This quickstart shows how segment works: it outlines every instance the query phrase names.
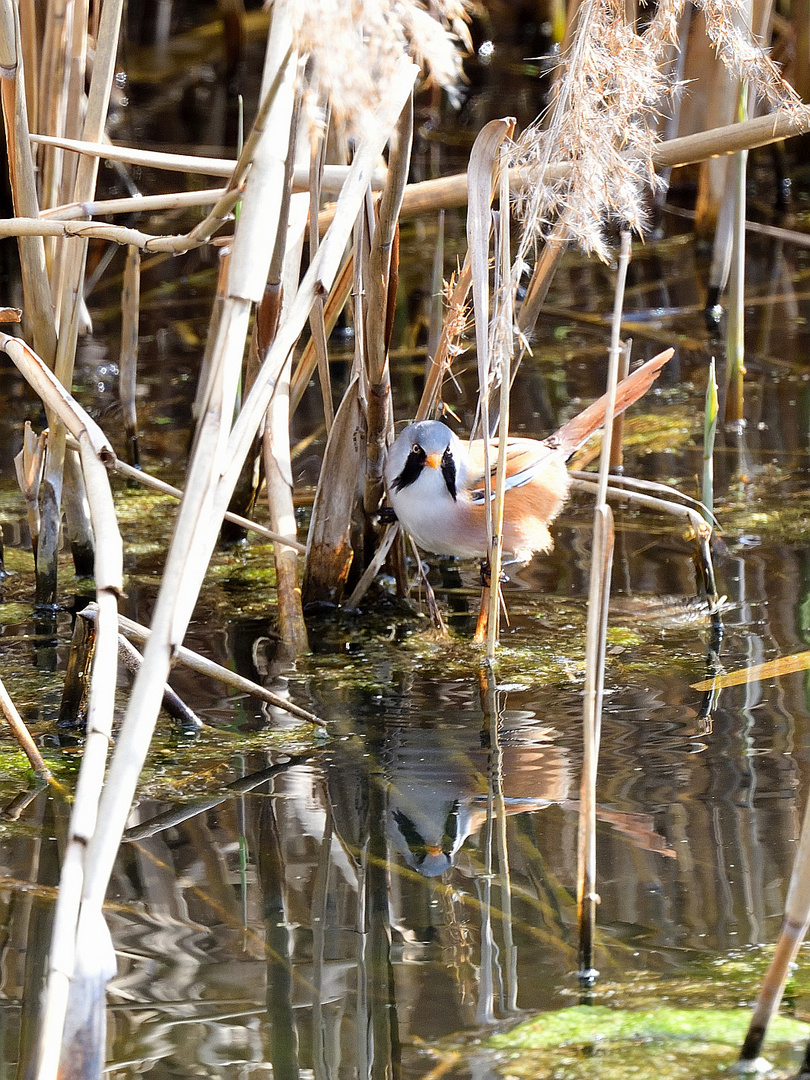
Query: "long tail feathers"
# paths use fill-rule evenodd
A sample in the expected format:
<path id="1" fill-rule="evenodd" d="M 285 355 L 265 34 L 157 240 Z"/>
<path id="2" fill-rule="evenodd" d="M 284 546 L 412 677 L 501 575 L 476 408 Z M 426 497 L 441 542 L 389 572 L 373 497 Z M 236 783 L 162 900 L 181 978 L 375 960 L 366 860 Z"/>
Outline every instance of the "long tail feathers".
<path id="1" fill-rule="evenodd" d="M 560 428 L 553 437 L 568 458 L 606 421 L 607 394 L 603 396 Z M 614 416 L 618 415 L 644 395 L 655 380 L 663 367 L 673 356 L 674 350 L 669 348 L 645 363 L 618 384 Z"/>

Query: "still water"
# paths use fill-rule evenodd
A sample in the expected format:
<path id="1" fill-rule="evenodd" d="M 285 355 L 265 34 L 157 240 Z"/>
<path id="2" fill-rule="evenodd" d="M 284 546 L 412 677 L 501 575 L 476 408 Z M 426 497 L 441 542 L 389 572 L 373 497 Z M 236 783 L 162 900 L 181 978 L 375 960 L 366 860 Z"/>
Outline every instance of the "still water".
<path id="1" fill-rule="evenodd" d="M 585 497 L 574 500 L 555 527 L 555 551 L 516 574 L 505 588 L 509 619 L 494 677 L 482 672 L 470 635 L 476 607 L 477 567 L 435 559 L 430 575 L 451 630 L 447 639 L 432 631 L 415 592 L 407 604 L 382 585 L 357 613 L 319 612 L 310 616 L 311 654 L 292 665 L 282 658 L 274 634 L 268 547 L 248 541 L 218 553 L 186 643 L 317 713 L 321 730 L 179 669 L 172 684 L 207 724 L 196 738 L 178 734 L 164 718 L 110 888 L 107 912 L 119 963 L 109 996 L 109 1075 L 169 1077 L 496 1077 L 509 1067 L 476 1041 L 514 1019 L 577 1002 L 575 881 L 590 507 Z M 810 638 L 810 380 L 806 249 L 754 237 L 748 256 L 746 430 L 719 438 L 715 489 L 721 533 L 714 547 L 724 630 L 719 641 L 696 599 L 693 544 L 675 520 L 619 507 L 598 797 L 597 1001 L 621 998 L 635 979 L 651 984 L 662 999 L 701 962 L 735 956 L 775 940 L 808 788 L 809 677 L 805 671 L 707 694 L 692 685 L 720 668 L 731 670 L 807 649 Z M 628 426 L 627 473 L 667 481 L 694 495 L 702 464 L 702 405 L 709 357 L 723 354 L 702 323 L 708 258 L 677 218 L 663 217 L 663 238 L 634 252 L 627 310 L 637 360 L 674 344 L 676 356 Z M 11 1076 L 31 1037 L 69 807 L 50 793 L 36 792 L 4 736 L 0 791 L 6 810 L 0 822 L 0 1076 Z M 35 616 L 26 524 L 11 465 L 25 417 L 42 427 L 38 407 L 9 365 L 4 367 L 2 518 L 8 572 L 0 594 L 1 676 L 62 780 L 71 781 L 81 738 L 56 726 L 74 613 L 87 599 L 65 565 L 60 609 L 53 618 Z M 144 273 L 140 402 L 144 466 L 171 481 L 179 480 L 215 270 L 202 253 L 190 256 L 178 286 L 175 266 L 159 263 Z M 533 349 L 516 382 L 513 430 L 543 436 L 598 392 L 608 332 L 599 315 L 611 307 L 611 271 L 571 255 L 557 274 Z M 172 504 L 117 483 L 127 563 L 125 615 L 148 624 L 172 519 Z M 77 392 L 115 442 L 124 438 L 115 408 L 118 314 L 115 281 L 90 296 L 95 334 L 83 344 Z M 321 447 L 316 390 L 295 421 L 303 522 Z M 403 238 L 403 311 L 428 275 L 436 222 L 418 222 Z M 424 355 L 406 350 L 403 328 L 394 399 L 400 420 L 413 411 Z M 468 377 L 446 394 L 465 427 L 473 413 Z M 446 270 L 452 269 L 464 227 L 449 214 Z M 719 990 L 703 980 L 696 1002 L 711 1009 Z M 752 1000 L 753 982 L 735 1004 Z"/>

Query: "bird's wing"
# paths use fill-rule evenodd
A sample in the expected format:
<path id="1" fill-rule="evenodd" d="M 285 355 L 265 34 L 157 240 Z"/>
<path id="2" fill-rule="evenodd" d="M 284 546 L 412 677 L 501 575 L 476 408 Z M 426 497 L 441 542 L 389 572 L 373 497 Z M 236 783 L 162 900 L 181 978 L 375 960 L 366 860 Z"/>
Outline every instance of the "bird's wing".
<path id="1" fill-rule="evenodd" d="M 541 441 L 530 439 L 510 438 L 507 442 L 506 490 L 522 486 L 534 479 L 559 451 L 559 445 L 555 437 Z M 477 503 L 485 501 L 484 474 L 484 440 L 476 440 L 470 444 L 468 454 L 469 473 L 468 483 L 472 502 Z M 491 440 L 489 444 L 490 478 L 490 486 L 494 490 L 496 473 L 498 449 L 498 440 Z"/>

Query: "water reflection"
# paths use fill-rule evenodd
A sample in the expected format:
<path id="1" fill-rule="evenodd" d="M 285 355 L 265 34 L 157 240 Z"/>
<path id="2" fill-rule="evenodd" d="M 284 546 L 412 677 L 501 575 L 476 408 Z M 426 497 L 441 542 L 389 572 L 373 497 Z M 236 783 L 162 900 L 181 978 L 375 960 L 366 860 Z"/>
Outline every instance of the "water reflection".
<path id="1" fill-rule="evenodd" d="M 202 1075 L 224 1076 L 313 1075 L 318 1077 L 424 1075 L 433 1059 L 426 1051 L 437 1039 L 531 1009 L 570 1002 L 576 962 L 574 884 L 580 702 L 574 688 L 497 691 L 474 677 L 441 682 L 412 668 L 406 673 L 394 645 L 373 664 L 389 687 L 336 687 L 318 703 L 337 740 L 303 756 L 252 754 L 236 760 L 231 787 L 205 803 L 172 808 L 145 799 L 139 806 L 110 891 L 109 917 L 120 963 L 111 993 L 113 1075 L 134 1075 L 148 1064 L 154 1076 Z M 795 826 L 796 769 L 775 738 L 788 713 L 748 706 L 750 725 L 741 731 L 736 706 L 717 710 L 711 740 L 695 740 L 696 699 L 683 686 L 682 698 L 653 686 L 612 686 L 604 728 L 603 778 L 599 793 L 599 965 L 608 978 L 636 970 L 676 971 L 691 952 L 769 938 L 775 930 Z M 10 909 L 8 927 L 29 924 L 28 949 L 42 928 Z M 32 826 L 54 803 L 42 795 L 25 813 Z M 52 864 L 47 883 L 55 882 L 57 841 L 41 840 Z M 65 824 L 61 810 L 50 831 L 62 837 Z"/>

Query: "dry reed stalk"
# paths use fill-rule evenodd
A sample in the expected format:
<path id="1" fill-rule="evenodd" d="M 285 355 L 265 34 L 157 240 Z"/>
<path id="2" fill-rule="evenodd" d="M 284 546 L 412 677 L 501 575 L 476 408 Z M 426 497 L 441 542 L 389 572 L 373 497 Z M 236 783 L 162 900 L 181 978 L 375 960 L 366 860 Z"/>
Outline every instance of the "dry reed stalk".
<path id="1" fill-rule="evenodd" d="M 413 85 L 416 69 L 404 59 L 383 91 L 374 129 L 359 143 L 341 195 L 338 214 L 291 303 L 260 372 L 232 429 L 230 420 L 251 307 L 263 294 L 270 254 L 250 233 L 262 235 L 278 216 L 278 203 L 271 204 L 266 197 L 267 178 L 254 168 L 248 178 L 231 258 L 228 304 L 220 316 L 212 356 L 212 392 L 199 427 L 197 441 L 153 617 L 152 632 L 144 653 L 144 664 L 136 678 L 99 807 L 95 832 L 88 845 L 82 911 L 99 913 L 160 704 L 161 690 L 175 651 L 182 641 L 223 515 L 244 460 L 270 400 L 279 372 L 308 318 L 313 298 L 328 293 L 342 259 L 344 248 L 379 155 Z M 249 205 L 259 198 L 262 209 Z M 273 167 L 283 172 L 283 159 Z"/>
<path id="2" fill-rule="evenodd" d="M 313 133 L 310 151 L 309 174 L 309 226 L 308 237 L 310 254 L 314 255 L 317 251 L 319 242 L 318 213 L 321 201 L 329 124 L 329 111 L 327 102 L 323 104 L 324 121 L 322 127 Z M 325 313 L 325 300 L 319 296 L 315 301 L 310 318 L 310 345 L 315 357 L 319 378 L 327 438 L 331 430 L 335 413 L 329 367 Z M 297 405 L 293 390 L 294 383 L 306 369 L 303 356 L 297 367 L 290 389 L 290 409 L 292 413 Z M 337 285 L 332 291 L 330 298 L 335 295 Z"/>
<path id="3" fill-rule="evenodd" d="M 39 98 L 37 75 L 40 69 L 39 58 L 39 36 L 37 28 L 36 0 L 22 0 L 18 5 L 18 16 L 20 28 L 20 39 L 22 48 L 28 124 L 29 129 L 38 130 Z"/>
<path id="4" fill-rule="evenodd" d="M 42 528 L 37 563 L 37 598 L 40 603 L 52 604 L 56 601 L 57 579 L 57 560 L 60 526 L 65 446 L 65 429 L 60 423 L 49 424 L 50 433 L 43 485 Z M 72 384 L 76 345 L 83 308 L 82 292 L 88 240 L 77 240 L 72 242 L 64 241 L 67 246 L 62 264 L 57 306 L 59 335 L 54 370 L 57 377 L 65 387 Z M 103 9 L 83 127 L 84 136 L 92 141 L 100 141 L 104 130 L 115 67 L 123 0 L 107 0 Z M 78 163 L 72 194 L 73 201 L 90 200 L 94 193 L 98 164 L 97 159 L 82 157 Z"/>
<path id="5" fill-rule="evenodd" d="M 494 378 L 490 358 L 490 256 L 491 206 L 496 183 L 495 169 L 500 160 L 501 146 L 514 130 L 514 118 L 489 121 L 479 133 L 471 151 L 468 172 L 468 208 L 466 228 L 471 274 L 479 393 L 477 414 L 472 434 L 480 427 L 483 434 L 484 457 L 483 470 L 485 476 L 491 475 L 490 460 L 490 393 Z M 488 614 L 494 603 L 496 612 L 500 585 L 496 577 L 495 587 L 485 584 L 475 636 L 476 643 L 481 643 L 487 636 Z M 494 539 L 494 517 L 491 486 L 484 484 L 487 533 L 487 573 L 490 574 Z M 497 634 L 497 618 L 492 632 Z"/>
<path id="6" fill-rule="evenodd" d="M 697 164 L 712 157 L 734 153 L 742 149 L 755 149 L 810 131 L 810 118 L 807 114 L 784 111 L 772 113 L 739 123 L 713 128 L 690 135 L 665 140 L 652 146 L 651 163 L 661 171 Z M 466 172 L 409 185 L 404 194 L 399 220 L 408 220 L 436 210 L 464 206 L 467 201 L 468 182 Z M 510 168 L 510 186 L 513 194 L 518 195 L 533 185 L 532 169 L 522 166 Z M 571 165 L 564 163 L 549 163 L 541 175 L 546 183 L 561 181 L 571 175 Z M 319 213 L 319 229 L 322 234 L 332 219 L 335 207 L 332 203 Z"/>
<path id="7" fill-rule="evenodd" d="M 390 398 L 390 378 L 388 355 L 398 272 L 395 246 L 400 208 L 409 170 L 413 135 L 413 103 L 410 99 L 401 113 L 390 148 L 388 177 L 379 205 L 379 210 L 370 245 L 363 311 L 365 326 L 366 462 L 364 505 L 367 516 L 377 512 L 384 496 L 382 473 L 385 453 L 393 434 L 393 417 Z"/>
<path id="8" fill-rule="evenodd" d="M 40 525 L 39 493 L 44 461 L 47 432 L 43 432 L 36 436 L 29 421 L 25 421 L 22 450 L 13 458 L 18 484 L 25 500 L 27 517 L 33 552 L 35 559 L 38 544 Z"/>
<path id="9" fill-rule="evenodd" d="M 295 543 L 297 536 L 289 432 L 292 349 L 286 359 L 277 381 L 276 390 L 269 405 L 264 427 L 263 454 L 270 524 L 274 531 Z M 277 591 L 277 609 L 281 639 L 290 657 L 309 651 L 309 642 L 303 614 L 297 552 L 294 546 L 283 542 L 276 545 L 274 551 Z M 290 219 L 287 228 L 279 232 L 277 246 L 283 256 L 280 315 L 283 309 L 283 296 L 293 294 L 300 272 L 300 266 L 309 202 L 309 197 L 301 194 L 291 196 Z M 262 359 L 267 351 L 265 346 L 259 351 Z"/>
<path id="10" fill-rule="evenodd" d="M 346 258 L 337 276 L 323 308 L 323 320 L 324 332 L 326 339 L 330 335 L 351 293 L 354 274 L 354 261 L 351 252 Z M 290 403 L 291 413 L 295 412 L 302 398 L 314 371 L 319 363 L 317 345 L 311 338 L 305 346 L 292 378 L 290 393 Z M 323 298 L 317 297 L 315 302 L 323 304 Z M 327 395 L 331 404 L 331 386 Z M 313 250 L 317 252 L 317 244 Z"/>
<path id="11" fill-rule="evenodd" d="M 39 90 L 40 107 L 37 130 L 51 133 L 55 136 L 64 134 L 64 115 L 66 96 L 64 88 L 67 76 L 67 53 L 66 43 L 68 8 L 67 0 L 56 0 L 46 6 L 41 62 L 38 72 L 40 81 Z M 64 155 L 61 148 L 43 148 L 37 155 L 40 177 L 40 194 L 44 205 L 51 205 L 58 201 L 57 192 Z M 48 246 L 48 264 L 52 266 L 55 247 L 53 243 Z"/>
<path id="12" fill-rule="evenodd" d="M 272 20 L 262 91 L 268 95 L 272 84 L 280 86 L 267 125 L 274 124 L 272 139 L 261 143 L 256 153 L 255 168 L 266 170 L 270 184 L 267 189 L 279 210 L 263 241 L 272 251 L 260 300 L 254 332 L 257 342 L 258 362 L 262 363 L 275 337 L 286 299 L 293 294 L 299 275 L 309 201 L 308 195 L 292 195 L 292 177 L 295 160 L 301 97 L 296 89 L 297 55 L 293 50 L 290 24 L 283 18 Z M 291 350 L 283 364 L 263 425 L 263 457 L 270 526 L 277 533 L 295 542 L 296 527 L 289 439 L 289 386 L 292 357 Z M 291 657 L 309 650 L 303 615 L 298 577 L 298 558 L 296 548 L 281 542 L 274 547 L 279 631 L 284 647 Z M 281 171 L 277 169 L 278 147 L 287 142 Z"/>
<path id="13" fill-rule="evenodd" d="M 111 736 L 117 665 L 117 601 L 123 590 L 123 551 L 105 464 L 115 456 L 104 434 L 75 401 L 38 356 L 21 340 L 0 335 L 0 349 L 6 352 L 55 418 L 78 440 L 97 548 L 95 563 L 96 593 L 99 615 L 88 708 L 86 740 L 71 818 L 69 837 L 61 874 L 37 1056 L 37 1076 L 43 1079 L 55 1076 L 69 992 L 83 993 L 73 980 L 77 923 L 87 842 L 95 827 L 97 808 Z M 94 941 L 98 963 L 109 967 L 111 950 L 104 950 L 105 937 Z"/>
<path id="14" fill-rule="evenodd" d="M 0 681 L 0 709 L 5 717 L 11 731 L 23 751 L 27 756 L 33 770 L 40 779 L 50 782 L 53 776 L 43 759 L 27 728 L 1 679 Z"/>
<path id="15" fill-rule="evenodd" d="M 712 124 L 729 125 L 737 120 L 738 104 L 741 86 L 740 82 L 711 50 L 707 40 L 702 48 L 695 49 L 696 39 L 706 38 L 706 27 L 703 12 L 694 12 L 685 60 L 684 76 L 690 86 L 695 85 L 698 93 L 689 93 L 689 102 L 694 104 L 702 115 L 697 118 L 701 128 L 710 114 Z M 732 166 L 727 157 L 711 157 L 701 163 L 698 172 L 698 186 L 695 207 L 695 228 L 699 236 L 711 236 L 717 226 L 723 202 L 728 197 Z"/>
<path id="16" fill-rule="evenodd" d="M 203 175 L 231 178 L 237 165 L 237 160 L 226 158 L 213 158 L 197 155 L 185 155 L 121 146 L 101 141 L 97 142 L 32 133 L 29 137 L 32 143 L 45 146 L 63 148 L 91 158 L 101 158 L 158 169 Z M 322 181 L 322 190 L 327 193 L 339 194 L 348 171 L 348 165 L 325 165 Z M 309 166 L 299 165 L 294 168 L 292 186 L 293 192 L 307 192 L 309 188 Z M 377 167 L 371 176 L 370 183 L 375 190 L 381 189 L 385 181 L 386 169 Z M 252 157 L 252 147 L 247 144 L 249 161 Z"/>
<path id="17" fill-rule="evenodd" d="M 486 643 L 486 659 L 491 666 L 494 662 L 499 633 L 499 620 L 501 601 L 500 577 L 501 573 L 503 519 L 507 456 L 506 450 L 509 434 L 509 400 L 511 384 L 511 363 L 513 346 L 514 298 L 511 287 L 511 260 L 508 176 L 503 143 L 500 148 L 500 168 L 498 178 L 501 208 L 498 231 L 498 273 L 496 279 L 492 332 L 492 354 L 498 365 L 497 380 L 500 387 L 498 452 L 496 466 L 496 482 L 491 505 L 491 548 L 488 554 L 491 581 L 489 603 Z"/>
<path id="18" fill-rule="evenodd" d="M 593 963 L 593 944 L 598 898 L 596 876 L 596 784 L 600 741 L 605 651 L 614 536 L 612 513 L 607 503 L 607 494 L 611 449 L 612 424 L 621 354 L 620 329 L 627 269 L 630 257 L 630 233 L 626 228 L 622 233 L 613 314 L 607 383 L 607 398 L 603 439 L 600 458 L 591 561 L 586 642 L 586 662 L 583 713 L 583 752 L 578 839 L 577 899 L 579 931 L 579 981 L 583 988 L 590 987 L 596 975 Z"/>
<path id="19" fill-rule="evenodd" d="M 119 360 L 119 393 L 124 415 L 124 422 L 131 465 L 139 465 L 138 427 L 136 398 L 139 327 L 140 287 L 140 250 L 135 247 L 128 247 L 124 271 L 121 304 L 121 340 Z"/>
<path id="20" fill-rule="evenodd" d="M 36 220 L 39 212 L 34 165 L 28 142 L 28 122 L 16 10 L 10 0 L 2 0 L 0 7 L 0 92 L 7 143 L 12 196 L 15 214 Z M 18 240 L 27 332 L 34 343 L 34 348 L 49 366 L 53 366 L 56 350 L 56 336 L 53 307 L 46 269 L 45 250 L 42 238 L 22 238 Z"/>
<path id="21" fill-rule="evenodd" d="M 791 968 L 810 927 L 810 800 L 806 805 L 799 841 L 786 898 L 783 919 L 774 954 L 761 986 L 738 1061 L 750 1063 L 758 1060 L 769 1023 L 778 1010 Z M 765 1068 L 757 1068 L 758 1073 L 764 1072 Z"/>
<path id="22" fill-rule="evenodd" d="M 113 199 L 91 201 L 83 203 L 71 203 L 40 211 L 40 219 L 45 220 L 52 218 L 67 220 L 78 219 L 102 215 L 129 214 L 145 212 L 191 208 L 216 204 L 227 192 L 227 187 L 203 190 L 178 192 L 149 196 L 136 196 Z"/>

